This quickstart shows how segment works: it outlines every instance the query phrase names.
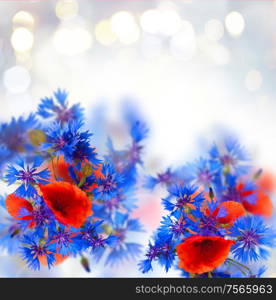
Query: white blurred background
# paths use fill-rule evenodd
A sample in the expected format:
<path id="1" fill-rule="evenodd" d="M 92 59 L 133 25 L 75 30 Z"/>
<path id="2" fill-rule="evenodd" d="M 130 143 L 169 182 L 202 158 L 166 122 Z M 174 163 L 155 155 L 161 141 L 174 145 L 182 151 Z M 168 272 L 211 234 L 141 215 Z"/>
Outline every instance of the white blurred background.
<path id="1" fill-rule="evenodd" d="M 114 124 L 120 127 L 121 109 L 124 99 L 131 99 L 142 112 L 150 127 L 151 133 L 146 145 L 145 156 L 145 169 L 153 173 L 161 171 L 169 165 L 175 166 L 197 157 L 202 147 L 213 141 L 219 131 L 224 129 L 234 133 L 253 156 L 256 165 L 276 173 L 276 91 L 276 5 L 276 1 L 177 0 L 173 1 L 159 0 L 109 0 L 68 0 L 52 1 L 0 1 L 0 122 L 7 121 L 13 116 L 18 116 L 35 110 L 40 98 L 50 95 L 57 86 L 69 90 L 72 103 L 79 102 L 86 108 L 87 118 L 96 118 L 102 107 L 110 125 L 102 129 L 103 139 L 114 134 Z M 53 271 L 43 270 L 37 273 L 30 272 L 16 259 L 3 253 L 0 257 L 0 276 L 141 276 L 136 267 L 137 262 L 126 263 L 116 270 L 98 266 L 92 267 L 92 273 L 85 273 L 77 260 L 68 260 Z M 136 238 L 146 245 L 150 233 L 158 224 L 161 216 L 160 199 L 163 191 L 157 190 L 154 196 L 145 192 L 141 197 L 141 211 L 155 210 L 156 216 L 145 218 L 147 233 Z M 266 276 L 276 276 L 275 254 L 271 259 Z M 157 267 L 152 276 L 165 276 Z M 177 272 L 171 271 L 166 276 L 177 276 Z"/>

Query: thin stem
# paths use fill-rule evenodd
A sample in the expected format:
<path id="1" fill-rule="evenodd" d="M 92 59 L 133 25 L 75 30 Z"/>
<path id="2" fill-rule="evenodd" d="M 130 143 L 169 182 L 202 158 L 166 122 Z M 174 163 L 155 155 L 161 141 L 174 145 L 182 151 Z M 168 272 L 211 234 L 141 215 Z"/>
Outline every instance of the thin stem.
<path id="1" fill-rule="evenodd" d="M 54 156 L 51 155 L 51 160 L 53 171 L 54 177 L 57 182 L 57 178 L 55 170 L 54 161 Z"/>
<path id="2" fill-rule="evenodd" d="M 235 266 L 239 266 L 247 270 L 247 271 L 251 276 L 252 274 L 252 273 L 250 269 L 251 268 L 249 268 L 243 264 L 233 259 L 229 258 L 228 257 L 228 261 L 232 262 L 230 263 L 237 265 Z"/>

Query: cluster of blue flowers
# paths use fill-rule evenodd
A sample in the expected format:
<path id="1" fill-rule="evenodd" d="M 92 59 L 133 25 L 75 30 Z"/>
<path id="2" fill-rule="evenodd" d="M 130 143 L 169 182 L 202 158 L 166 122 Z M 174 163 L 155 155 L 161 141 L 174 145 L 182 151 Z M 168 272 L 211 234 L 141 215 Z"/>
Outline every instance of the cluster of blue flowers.
<path id="1" fill-rule="evenodd" d="M 6 185 L 15 188 L 11 194 L 0 196 L 0 247 L 11 253 L 19 254 L 31 269 L 39 270 L 42 264 L 51 267 L 62 262 L 69 257 L 78 257 L 85 270 L 90 271 L 90 264 L 96 264 L 101 260 L 108 266 L 117 265 L 124 260 L 132 259 L 137 260 L 143 253 L 142 245 L 135 241 L 136 233 L 144 231 L 139 219 L 133 218 L 133 212 L 137 207 L 137 188 L 143 175 L 139 170 L 143 164 L 144 139 L 149 135 L 146 125 L 130 112 L 126 116 L 129 131 L 129 143 L 122 149 L 117 149 L 112 140 L 108 137 L 105 154 L 100 156 L 96 147 L 92 146 L 93 136 L 87 128 L 82 107 L 78 104 L 70 106 L 68 100 L 68 92 L 58 89 L 52 96 L 41 99 L 37 112 L 25 118 L 21 117 L 0 125 L 0 176 Z M 153 263 L 158 262 L 167 271 L 172 267 L 179 269 L 184 277 L 259 277 L 266 271 L 263 263 L 269 256 L 269 248 L 275 247 L 275 232 L 268 224 L 273 212 L 272 198 L 274 191 L 273 180 L 267 172 L 253 167 L 249 155 L 235 138 L 228 137 L 220 144 L 212 144 L 207 155 L 176 169 L 169 168 L 155 176 L 145 176 L 143 188 L 154 190 L 158 185 L 166 189 L 167 195 L 162 201 L 166 213 L 149 243 L 145 259 L 139 263 L 139 268 L 143 274 L 153 269 Z"/>
<path id="2" fill-rule="evenodd" d="M 79 257 L 85 270 L 90 271 L 91 258 L 97 261 L 104 257 L 107 265 L 114 265 L 125 259 L 134 258 L 141 253 L 141 246 L 131 239 L 131 232 L 139 232 L 143 230 L 139 220 L 130 217 L 136 202 L 135 196 L 137 179 L 137 168 L 142 162 L 143 141 L 146 137 L 148 131 L 144 124 L 136 120 L 132 122 L 129 129 L 131 142 L 123 151 L 115 149 L 111 139 L 108 139 L 107 154 L 100 157 L 97 152 L 96 148 L 91 146 L 91 132 L 84 129 L 85 124 L 83 110 L 79 104 L 70 106 L 68 100 L 68 93 L 64 90 L 58 89 L 52 96 L 42 99 L 35 114 L 31 114 L 28 118 L 21 117 L 0 125 L 0 166 L 1 178 L 8 185 L 14 187 L 14 193 L 7 195 L 2 195 L 0 199 L 0 248 L 6 249 L 11 253 L 19 254 L 29 267 L 36 270 L 40 269 L 41 264 L 50 267 L 61 262 L 69 257 Z"/>
<path id="3" fill-rule="evenodd" d="M 206 156 L 175 170 L 169 168 L 156 176 L 147 176 L 145 183 L 145 187 L 152 190 L 159 184 L 167 190 L 168 195 L 162 201 L 164 208 L 168 213 L 163 218 L 160 225 L 149 244 L 145 259 L 139 263 L 140 270 L 145 273 L 153 269 L 153 262 L 159 263 L 167 271 L 172 267 L 179 270 L 184 277 L 260 277 L 266 269 L 262 264 L 269 257 L 269 248 L 275 247 L 275 231 L 266 223 L 272 215 L 273 207 L 270 198 L 274 191 L 269 184 L 270 178 L 261 170 L 255 170 L 250 164 L 250 159 L 247 153 L 239 144 L 236 139 L 230 137 L 225 139 L 221 145 L 213 144 Z"/>

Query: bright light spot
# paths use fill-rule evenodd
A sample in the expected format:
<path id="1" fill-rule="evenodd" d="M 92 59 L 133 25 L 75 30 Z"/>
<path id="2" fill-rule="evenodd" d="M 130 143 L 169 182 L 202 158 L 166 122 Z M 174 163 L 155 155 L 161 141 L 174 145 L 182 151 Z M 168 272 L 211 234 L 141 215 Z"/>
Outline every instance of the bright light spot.
<path id="1" fill-rule="evenodd" d="M 179 15 L 175 10 L 169 9 L 167 10 L 165 10 L 161 11 L 161 18 L 160 27 L 159 29 L 162 34 L 170 36 L 176 34 L 180 29 L 182 25 L 182 23 L 181 19 Z"/>
<path id="2" fill-rule="evenodd" d="M 184 60 L 188 60 L 192 58 L 195 54 L 197 49 L 194 30 L 192 25 L 189 21 L 184 21 L 182 25 L 182 28 L 180 32 L 173 36 L 170 43 L 170 47 L 172 54 Z"/>
<path id="3" fill-rule="evenodd" d="M 31 82 L 30 74 L 29 73 L 27 69 L 21 66 L 15 66 L 5 71 L 3 80 L 4 84 L 4 85 L 8 90 L 10 92 L 14 94 L 21 93 L 25 92 L 28 88 Z"/>
<path id="4" fill-rule="evenodd" d="M 245 26 L 245 21 L 243 17 L 239 12 L 233 11 L 226 16 L 225 23 L 226 28 L 228 31 L 232 36 L 237 36 L 241 35 L 244 30 Z"/>
<path id="5" fill-rule="evenodd" d="M 83 28 L 61 28 L 55 32 L 53 39 L 53 42 L 56 49 L 60 54 L 69 55 L 69 56 L 78 54 L 83 52 L 87 50 L 91 47 L 92 43 L 92 37 L 89 31 Z"/>
<path id="6" fill-rule="evenodd" d="M 20 11 L 16 13 L 13 18 L 12 21 L 15 25 L 25 26 L 28 27 L 32 27 L 34 24 L 34 19 L 32 15 L 28 12 L 24 11 Z"/>
<path id="7" fill-rule="evenodd" d="M 164 1 L 159 1 L 157 8 L 160 10 L 163 10 L 172 9 L 176 10 L 178 6 L 177 5 L 175 2 L 176 1 L 170 1 L 162 0 Z"/>
<path id="8" fill-rule="evenodd" d="M 199 47 L 204 56 L 212 63 L 223 66 L 229 63 L 231 58 L 231 54 L 228 48 L 227 48 L 223 45 L 215 41 L 208 39 L 204 36 L 198 39 L 198 41 Z"/>
<path id="9" fill-rule="evenodd" d="M 130 44 L 135 42 L 139 39 L 140 35 L 140 33 L 139 28 L 135 21 L 134 17 L 129 13 L 125 11 L 121 11 L 116 13 L 112 16 L 111 21 L 112 30 L 117 36 L 120 41 L 125 44 Z"/>
<path id="10" fill-rule="evenodd" d="M 222 23 L 218 20 L 214 19 L 210 19 L 205 25 L 205 33 L 206 37 L 210 39 L 211 40 L 217 41 L 221 39 L 223 37 L 224 33 L 224 27 Z"/>
<path id="11" fill-rule="evenodd" d="M 151 9 L 153 10 L 148 10 L 143 13 L 140 18 L 140 24 L 143 30 L 151 34 L 155 34 L 159 32 L 159 30 L 161 22 L 161 13 L 157 10 Z"/>
<path id="12" fill-rule="evenodd" d="M 259 89 L 261 87 L 262 83 L 262 77 L 261 73 L 257 70 L 252 70 L 248 72 L 245 79 L 245 84 L 248 90 L 251 91 L 255 91 Z"/>
<path id="13" fill-rule="evenodd" d="M 96 26 L 95 31 L 95 35 L 98 42 L 106 46 L 108 46 L 115 42 L 116 40 L 116 36 L 114 32 L 112 31 L 112 27 L 110 21 L 108 20 L 101 20 Z"/>
<path id="14" fill-rule="evenodd" d="M 175 10 L 171 8 L 169 8 L 163 9 L 165 8 L 158 10 L 153 9 L 145 11 L 141 16 L 140 19 L 140 24 L 143 30 L 151 34 L 162 34 L 167 36 L 171 36 L 178 32 L 181 29 L 182 23 L 181 19 L 179 15 Z"/>
<path id="15" fill-rule="evenodd" d="M 78 8 L 79 10 L 78 3 L 78 2 L 74 0 L 63 0 L 57 2 L 55 10 L 57 17 L 62 20 L 66 20 L 70 19 L 74 17 L 78 14 Z"/>
<path id="16" fill-rule="evenodd" d="M 29 29 L 22 27 L 20 27 L 15 29 L 11 37 L 11 43 L 15 51 L 22 52 L 30 50 L 32 48 L 34 39 L 33 36 L 32 32 L 28 30 Z"/>

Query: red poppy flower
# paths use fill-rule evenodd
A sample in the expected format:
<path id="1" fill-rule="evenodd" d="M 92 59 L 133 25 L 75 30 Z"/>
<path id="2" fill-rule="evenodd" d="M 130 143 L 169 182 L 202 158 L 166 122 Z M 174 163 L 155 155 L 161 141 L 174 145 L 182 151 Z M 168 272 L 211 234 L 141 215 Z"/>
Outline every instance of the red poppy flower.
<path id="1" fill-rule="evenodd" d="M 65 161 L 63 156 L 59 156 L 61 157 L 56 157 L 49 163 L 48 168 L 50 170 L 51 174 L 51 182 L 55 182 L 56 180 L 55 176 L 56 177 L 62 179 L 62 180 L 70 183 L 74 183 L 74 182 L 70 175 L 69 171 L 70 163 L 69 163 Z"/>
<path id="2" fill-rule="evenodd" d="M 266 171 L 264 172 L 262 172 L 262 173 L 258 180 L 257 179 L 257 184 L 262 191 L 268 193 L 274 192 L 276 188 L 276 184 L 274 176 L 270 173 Z"/>
<path id="3" fill-rule="evenodd" d="M 7 196 L 6 200 L 6 204 L 7 210 L 12 217 L 19 220 L 32 220 L 33 218 L 31 214 L 33 212 L 33 208 L 30 202 L 25 199 L 14 194 L 11 194 Z M 29 212 L 30 214 L 27 213 Z"/>
<path id="4" fill-rule="evenodd" d="M 51 174 L 51 182 L 55 182 L 56 181 L 56 177 L 62 179 L 62 180 L 73 184 L 75 182 L 74 181 L 70 175 L 69 171 L 70 163 L 69 163 L 65 161 L 63 156 L 59 156 L 58 158 L 54 158 L 52 162 L 49 163 L 48 168 L 50 170 Z M 102 177 L 103 175 L 101 171 L 102 167 L 100 164 L 99 166 L 94 169 L 93 170 L 93 174 L 97 179 Z M 87 191 L 91 192 L 93 189 L 97 188 L 97 184 L 92 184 L 91 186 L 87 188 Z M 76 171 L 75 169 L 76 174 L 81 182 L 81 178 L 82 180 L 83 175 L 81 171 Z M 83 167 L 86 162 L 83 162 L 82 165 Z"/>
<path id="5" fill-rule="evenodd" d="M 227 224 L 231 226 L 235 221 L 238 218 L 245 215 L 246 211 L 242 204 L 239 203 L 234 201 L 226 201 L 222 203 L 211 213 L 208 207 L 206 209 L 204 213 L 206 216 L 210 216 L 210 215 L 215 218 L 216 218 L 217 222 L 221 224 Z M 219 214 L 223 209 L 223 216 L 219 216 Z"/>
<path id="6" fill-rule="evenodd" d="M 256 203 L 252 204 L 246 201 L 243 201 L 243 205 L 247 211 L 251 213 L 256 215 L 260 215 L 266 217 L 271 217 L 273 213 L 273 205 L 271 200 L 269 196 L 262 192 L 258 192 L 257 194 L 257 198 Z"/>
<path id="7" fill-rule="evenodd" d="M 242 203 L 245 209 L 249 212 L 256 215 L 260 215 L 266 217 L 271 217 L 273 213 L 273 206 L 272 202 L 270 198 L 265 192 L 266 191 L 262 190 L 262 185 L 257 185 L 258 188 L 257 191 L 253 190 L 244 190 L 244 185 L 245 184 L 242 183 L 238 184 L 237 189 L 239 191 L 241 198 Z M 250 203 L 246 201 L 246 197 L 247 197 L 254 194 L 256 194 L 256 202 L 254 203 Z"/>
<path id="8" fill-rule="evenodd" d="M 180 260 L 179 267 L 190 273 L 199 274 L 212 271 L 219 266 L 225 261 L 228 256 L 231 247 L 234 241 L 228 240 L 218 236 L 210 236 L 208 237 L 197 235 L 188 238 L 182 243 L 176 246 L 177 254 Z"/>
<path id="9" fill-rule="evenodd" d="M 92 215 L 92 204 L 86 193 L 76 186 L 67 182 L 60 181 L 56 182 L 50 183 L 46 185 L 40 185 L 40 189 L 42 193 L 44 199 L 46 203 L 51 210 L 54 214 L 57 220 L 61 223 L 65 225 L 70 225 L 76 228 L 78 228 L 82 226 L 88 216 Z"/>
<path id="10" fill-rule="evenodd" d="M 221 208 L 226 210 L 226 215 L 222 217 L 218 217 L 218 219 L 219 223 L 224 224 L 230 224 L 234 223 L 236 219 L 245 215 L 246 213 L 246 212 L 242 204 L 239 203 L 234 201 L 226 201 L 222 203 L 221 203 L 218 208 L 218 213 Z"/>

